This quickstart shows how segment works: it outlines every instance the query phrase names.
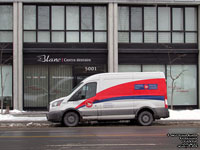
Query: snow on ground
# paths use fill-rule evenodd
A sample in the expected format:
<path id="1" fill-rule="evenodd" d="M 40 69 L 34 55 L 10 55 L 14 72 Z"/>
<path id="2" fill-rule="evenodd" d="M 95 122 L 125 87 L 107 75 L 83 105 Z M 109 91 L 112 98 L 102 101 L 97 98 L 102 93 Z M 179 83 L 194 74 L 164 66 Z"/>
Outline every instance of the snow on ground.
<path id="1" fill-rule="evenodd" d="M 171 110 L 169 109 L 170 116 L 169 118 L 161 119 L 162 120 L 200 120 L 200 109 L 190 110 Z"/>
<path id="2" fill-rule="evenodd" d="M 22 114 L 26 114 L 26 112 L 17 110 L 12 110 L 11 109 L 10 114 L 0 114 L 0 122 L 3 121 L 47 121 L 46 116 L 45 118 L 43 114 L 43 117 L 37 117 L 39 116 L 35 117 L 26 115 L 22 115 Z M 167 118 L 161 120 L 200 120 L 200 109 L 195 109 L 197 110 L 169 110 L 170 114 L 170 116 L 171 117 Z"/>

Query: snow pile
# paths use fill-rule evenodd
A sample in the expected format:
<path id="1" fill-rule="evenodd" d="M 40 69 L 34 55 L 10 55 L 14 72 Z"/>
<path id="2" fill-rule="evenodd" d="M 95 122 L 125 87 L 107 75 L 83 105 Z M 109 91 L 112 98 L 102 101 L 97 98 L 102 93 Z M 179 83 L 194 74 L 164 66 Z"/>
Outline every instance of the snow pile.
<path id="1" fill-rule="evenodd" d="M 161 119 L 164 120 L 200 120 L 200 109 L 192 110 L 171 110 L 169 109 L 170 116 L 169 118 Z"/>
<path id="2" fill-rule="evenodd" d="M 11 110 L 10 109 L 9 114 L 0 114 L 0 122 L 3 121 L 47 121 L 46 117 L 36 117 L 24 115 L 22 114 L 26 114 L 26 111 L 15 110 Z M 3 112 L 5 113 L 5 109 Z"/>

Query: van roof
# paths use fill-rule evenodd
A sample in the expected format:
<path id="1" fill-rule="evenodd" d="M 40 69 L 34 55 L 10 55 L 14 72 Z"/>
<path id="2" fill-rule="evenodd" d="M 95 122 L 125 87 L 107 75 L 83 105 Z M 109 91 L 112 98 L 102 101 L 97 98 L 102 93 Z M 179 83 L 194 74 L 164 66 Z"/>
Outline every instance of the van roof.
<path id="1" fill-rule="evenodd" d="M 113 79 L 122 78 L 132 78 L 141 79 L 156 78 L 165 78 L 165 76 L 163 72 L 117 72 L 113 73 L 101 73 L 90 76 L 83 81 L 86 82 L 92 80 L 98 80 L 98 79 L 103 77 L 105 79 L 111 79 L 115 78 Z"/>

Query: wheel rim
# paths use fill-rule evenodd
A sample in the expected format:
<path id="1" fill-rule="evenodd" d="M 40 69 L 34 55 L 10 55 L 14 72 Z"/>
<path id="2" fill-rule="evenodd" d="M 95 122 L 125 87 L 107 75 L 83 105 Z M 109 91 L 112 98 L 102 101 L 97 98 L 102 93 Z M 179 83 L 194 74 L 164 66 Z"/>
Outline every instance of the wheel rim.
<path id="1" fill-rule="evenodd" d="M 74 115 L 70 115 L 67 119 L 67 121 L 71 124 L 73 124 L 75 121 L 76 120 Z"/>
<path id="2" fill-rule="evenodd" d="M 142 117 L 142 121 L 145 123 L 148 123 L 150 120 L 150 118 L 147 114 Z"/>

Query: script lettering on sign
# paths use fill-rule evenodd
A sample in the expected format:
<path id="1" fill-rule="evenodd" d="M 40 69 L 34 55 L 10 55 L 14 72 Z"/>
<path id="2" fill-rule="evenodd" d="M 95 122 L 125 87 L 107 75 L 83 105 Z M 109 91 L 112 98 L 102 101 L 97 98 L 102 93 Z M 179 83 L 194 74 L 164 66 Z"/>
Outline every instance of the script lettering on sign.
<path id="1" fill-rule="evenodd" d="M 89 62 L 93 61 L 89 58 L 72 58 L 58 57 L 52 57 L 49 55 L 41 55 L 37 56 L 38 59 L 37 60 L 38 62 L 47 63 L 71 63 L 78 62 L 76 63 Z"/>

